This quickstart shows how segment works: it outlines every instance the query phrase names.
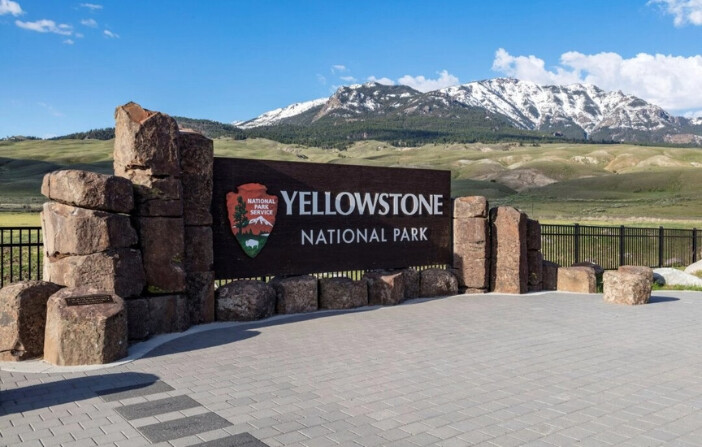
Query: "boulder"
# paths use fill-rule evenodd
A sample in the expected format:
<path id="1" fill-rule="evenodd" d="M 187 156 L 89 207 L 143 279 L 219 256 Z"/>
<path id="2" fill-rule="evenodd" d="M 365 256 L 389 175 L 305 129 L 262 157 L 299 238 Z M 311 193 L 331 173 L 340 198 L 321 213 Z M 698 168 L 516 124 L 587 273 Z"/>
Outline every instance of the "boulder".
<path id="1" fill-rule="evenodd" d="M 655 282 L 660 285 L 702 287 L 702 279 L 694 275 L 672 268 L 657 268 L 653 270 L 653 277 Z"/>
<path id="2" fill-rule="evenodd" d="M 477 218 L 466 218 L 454 219 L 453 272 L 456 276 L 461 287 L 474 288 L 487 288 L 489 284 L 489 225 L 486 218 L 479 217 Z"/>
<path id="3" fill-rule="evenodd" d="M 316 277 L 307 275 L 283 278 L 274 278 L 270 283 L 276 292 L 277 298 L 276 310 L 278 314 L 288 314 L 317 311 L 318 307 L 318 282 Z"/>
<path id="4" fill-rule="evenodd" d="M 184 227 L 182 218 L 148 217 L 141 217 L 136 220 L 140 238 L 146 282 L 146 290 L 152 294 L 167 294 L 185 292 L 185 281 L 186 274 L 184 267 Z"/>
<path id="5" fill-rule="evenodd" d="M 213 235 L 211 226 L 185 226 L 184 242 L 185 244 L 185 259 L 184 266 L 187 272 L 203 272 L 212 270 L 213 258 Z"/>
<path id="6" fill-rule="evenodd" d="M 41 193 L 51 200 L 78 207 L 117 213 L 129 213 L 134 206 L 132 182 L 124 178 L 80 170 L 61 170 L 49 173 L 44 176 L 41 188 Z"/>
<path id="7" fill-rule="evenodd" d="M 541 291 L 543 288 L 543 256 L 540 251 L 532 250 L 528 250 L 527 256 L 528 262 L 528 269 L 529 273 L 528 278 L 528 291 Z"/>
<path id="8" fill-rule="evenodd" d="M 524 293 L 528 290 L 527 283 L 528 273 L 526 236 L 527 228 L 527 219 L 525 214 L 511 207 L 498 207 L 490 210 L 491 233 L 491 268 L 490 277 L 491 291 L 502 293 L 510 293 L 517 294 Z"/>
<path id="9" fill-rule="evenodd" d="M 127 312 L 128 340 L 143 340 L 149 338 L 153 333 L 150 326 L 149 304 L 147 299 L 139 297 L 140 298 L 126 299 L 125 302 Z"/>
<path id="10" fill-rule="evenodd" d="M 131 174 L 130 178 L 134 185 L 135 205 L 135 210 L 134 215 L 149 217 L 181 217 L 184 211 L 183 206 L 183 187 L 180 179 L 172 177 L 155 177 L 138 171 Z"/>
<path id="11" fill-rule="evenodd" d="M 53 283 L 41 281 L 26 281 L 11 284 L 0 289 L 0 361 L 20 361 L 38 357 L 43 355 L 45 330 L 47 302 L 50 296 L 57 292 L 62 287 Z"/>
<path id="12" fill-rule="evenodd" d="M 171 295 L 151 296 L 146 298 L 149 312 L 149 328 L 152 334 L 179 332 L 187 330 L 190 326 L 187 298 L 183 295 Z"/>
<path id="13" fill-rule="evenodd" d="M 145 285 L 145 278 L 140 251 L 125 248 L 81 256 L 55 257 L 45 257 L 43 265 L 43 276 L 45 280 L 58 284 L 73 288 L 81 286 L 88 286 L 114 293 L 122 297 L 128 297 L 140 295 Z"/>
<path id="14" fill-rule="evenodd" d="M 395 305 L 401 303 L 404 299 L 404 280 L 402 272 L 378 271 L 371 271 L 364 274 L 363 279 L 367 281 L 368 285 L 368 304 L 372 306 L 381 305 Z"/>
<path id="15" fill-rule="evenodd" d="M 114 169 L 117 176 L 129 178 L 136 172 L 150 176 L 170 176 L 179 177 L 181 172 L 177 142 L 178 136 L 178 127 L 176 121 L 168 115 L 144 109 L 136 103 L 131 102 L 117 108 L 115 112 L 115 120 Z"/>
<path id="16" fill-rule="evenodd" d="M 401 271 L 403 276 L 404 298 L 407 299 L 412 299 L 420 297 L 420 272 L 412 268 L 406 268 Z"/>
<path id="17" fill-rule="evenodd" d="M 41 216 L 45 251 L 50 257 L 58 254 L 65 255 L 83 255 L 95 253 L 111 249 L 125 248 L 134 245 L 138 242 L 136 233 L 131 224 L 129 216 L 75 207 L 54 202 L 45 202 Z"/>
<path id="18" fill-rule="evenodd" d="M 538 220 L 527 219 L 527 250 L 541 250 L 541 226 Z"/>
<path id="19" fill-rule="evenodd" d="M 597 264 L 593 262 L 587 261 L 582 261 L 584 262 L 580 262 L 572 264 L 572 267 L 589 267 L 594 269 L 595 273 L 596 276 L 600 276 L 605 272 L 604 268 Z"/>
<path id="20" fill-rule="evenodd" d="M 319 309 L 349 309 L 368 305 L 368 286 L 366 280 L 355 281 L 347 277 L 334 277 L 330 278 L 319 278 Z"/>
<path id="21" fill-rule="evenodd" d="M 489 259 L 472 256 L 470 253 L 461 255 L 461 254 L 454 252 L 453 257 L 453 267 L 451 270 L 459 282 L 459 286 L 471 289 L 487 289 L 489 285 L 489 276 L 490 266 Z"/>
<path id="22" fill-rule="evenodd" d="M 485 197 L 481 196 L 469 196 L 465 197 L 457 197 L 454 201 L 454 209 L 453 218 L 469 218 L 480 217 L 485 218 L 488 214 L 488 203 Z"/>
<path id="23" fill-rule="evenodd" d="M 577 267 L 558 267 L 557 290 L 561 291 L 581 293 L 596 293 L 596 279 L 595 270 L 591 267 L 585 267 L 581 266 Z"/>
<path id="24" fill-rule="evenodd" d="M 213 164 L 214 158 L 213 141 L 196 132 L 181 130 L 179 136 L 179 144 L 182 173 L 184 212 L 185 225 L 212 225 L 212 218 L 210 211 L 212 199 L 213 181 Z"/>
<path id="25" fill-rule="evenodd" d="M 627 273 L 636 274 L 640 276 L 647 282 L 652 285 L 653 281 L 653 270 L 649 267 L 644 266 L 626 265 L 618 267 L 618 271 L 622 271 Z"/>
<path id="26" fill-rule="evenodd" d="M 559 267 L 556 263 L 549 261 L 543 261 L 542 266 L 542 290 L 553 291 L 557 290 L 558 278 L 558 271 Z"/>
<path id="27" fill-rule="evenodd" d="M 272 286 L 261 281 L 253 280 L 238 280 L 220 287 L 216 292 L 216 319 L 219 321 L 248 321 L 261 319 L 269 317 L 274 314 L 276 302 L 276 293 Z"/>
<path id="28" fill-rule="evenodd" d="M 607 302 L 621 304 L 634 305 L 645 304 L 649 302 L 651 291 L 651 282 L 647 275 L 632 269 L 631 270 L 605 271 L 603 275 L 603 300 Z"/>
<path id="29" fill-rule="evenodd" d="M 214 292 L 215 276 L 212 270 L 207 272 L 188 272 L 186 277 L 188 308 L 191 324 L 201 324 L 213 322 L 215 317 L 215 305 Z"/>
<path id="30" fill-rule="evenodd" d="M 448 270 L 431 268 L 431 269 L 422 270 L 420 273 L 420 297 L 430 297 L 454 295 L 458 293 L 458 282 L 456 277 Z"/>
<path id="31" fill-rule="evenodd" d="M 684 272 L 690 274 L 694 275 L 697 273 L 702 272 L 702 260 L 700 260 L 688 266 L 684 269 Z"/>
<path id="32" fill-rule="evenodd" d="M 110 363 L 126 356 L 128 343 L 127 314 L 122 298 L 114 294 L 88 287 L 61 289 L 48 299 L 44 354 L 44 360 L 55 365 L 86 365 Z M 90 297 L 106 297 L 107 302 L 92 301 Z M 78 301 L 77 305 L 72 300 Z"/>

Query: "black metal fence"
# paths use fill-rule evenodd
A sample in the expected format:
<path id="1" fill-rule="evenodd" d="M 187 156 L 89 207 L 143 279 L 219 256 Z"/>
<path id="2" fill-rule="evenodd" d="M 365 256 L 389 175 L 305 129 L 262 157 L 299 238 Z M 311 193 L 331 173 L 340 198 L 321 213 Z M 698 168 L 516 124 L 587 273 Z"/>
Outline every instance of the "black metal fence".
<path id="1" fill-rule="evenodd" d="M 585 261 L 593 262 L 607 269 L 615 269 L 621 265 L 643 265 L 651 267 L 664 267 L 685 266 L 702 259 L 702 233 L 695 229 L 638 228 L 619 226 L 556 225 L 545 224 L 541 226 L 542 236 L 542 251 L 545 259 L 566 266 Z"/>
<path id="2" fill-rule="evenodd" d="M 685 266 L 702 259 L 702 233 L 696 229 L 637 228 L 621 226 L 552 225 L 542 223 L 542 251 L 545 259 L 566 266 L 579 262 L 588 261 L 596 263 L 606 269 L 615 269 L 621 265 L 644 265 L 652 267 Z M 41 227 L 0 227 L 0 287 L 16 281 L 38 279 L 42 279 L 43 245 Z M 320 277 L 347 276 L 358 279 L 366 272 L 360 269 L 348 272 L 330 272 L 315 274 Z M 417 269 L 433 267 L 446 267 L 445 266 L 422 266 Z"/>

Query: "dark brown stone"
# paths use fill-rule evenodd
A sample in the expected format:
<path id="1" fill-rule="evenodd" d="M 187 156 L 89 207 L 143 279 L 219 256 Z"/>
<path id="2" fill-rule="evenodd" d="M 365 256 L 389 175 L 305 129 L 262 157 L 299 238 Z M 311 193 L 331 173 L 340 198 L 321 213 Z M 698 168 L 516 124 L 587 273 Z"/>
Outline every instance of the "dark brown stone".
<path id="1" fill-rule="evenodd" d="M 363 278 L 368 282 L 368 302 L 370 306 L 381 305 L 395 305 L 401 303 L 404 299 L 404 280 L 401 272 L 372 271 L 365 274 Z"/>
<path id="2" fill-rule="evenodd" d="M 127 314 L 123 300 L 117 295 L 109 294 L 112 302 L 108 303 L 71 306 L 67 305 L 67 298 L 98 294 L 108 294 L 108 292 L 87 287 L 61 289 L 48 299 L 44 354 L 44 360 L 55 365 L 86 365 L 110 363 L 126 356 L 128 343 Z"/>
<path id="3" fill-rule="evenodd" d="M 184 292 L 186 288 L 184 262 L 185 255 L 184 248 L 184 227 L 182 218 L 148 217 L 140 217 L 137 224 L 142 252 L 146 282 L 146 291 L 152 294 L 167 294 Z"/>
<path id="4" fill-rule="evenodd" d="M 499 293 L 507 293 L 518 294 L 527 292 L 528 267 L 526 238 L 527 222 L 526 215 L 511 207 L 498 207 L 490 210 L 491 232 L 491 263 L 490 290 Z"/>
<path id="5" fill-rule="evenodd" d="M 420 272 L 412 268 L 402 269 L 403 280 L 404 284 L 404 295 L 405 299 L 412 299 L 420 297 Z"/>
<path id="6" fill-rule="evenodd" d="M 187 300 L 184 295 L 160 295 L 146 298 L 149 311 L 149 327 L 152 334 L 179 332 L 184 331 L 189 328 L 190 324 Z"/>
<path id="7" fill-rule="evenodd" d="M 592 262 L 586 261 L 582 262 L 572 264 L 572 267 L 589 267 L 594 269 L 595 273 L 596 276 L 600 276 L 605 272 L 604 268 L 597 264 Z"/>
<path id="8" fill-rule="evenodd" d="M 581 293 L 596 293 L 596 279 L 595 270 L 591 267 L 578 266 L 576 267 L 559 267 L 558 271 L 557 288 L 558 291 L 563 291 Z"/>
<path id="9" fill-rule="evenodd" d="M 129 176 L 134 185 L 135 205 L 134 215 L 149 217 L 182 217 L 183 213 L 183 190 L 181 180 L 173 177 L 154 177 L 137 171 Z"/>
<path id="10" fill-rule="evenodd" d="M 49 199 L 66 204 L 83 208 L 119 213 L 129 213 L 134 207 L 132 183 L 128 180 L 120 177 L 112 176 L 81 170 L 61 170 L 45 174 L 40 192 Z"/>
<path id="11" fill-rule="evenodd" d="M 130 297 L 140 295 L 145 285 L 145 278 L 140 251 L 126 248 L 82 256 L 54 257 L 45 257 L 43 266 L 44 270 L 43 276 L 45 280 L 69 287 L 89 286 L 114 293 L 122 297 Z"/>
<path id="12" fill-rule="evenodd" d="M 349 309 L 368 305 L 368 286 L 366 280 L 355 281 L 347 277 L 335 277 L 331 278 L 319 278 L 319 305 L 320 309 Z"/>
<path id="13" fill-rule="evenodd" d="M 261 319 L 269 317 L 273 315 L 276 303 L 276 293 L 272 286 L 261 281 L 249 280 L 240 280 L 225 285 L 216 290 L 216 319 L 219 321 L 249 321 Z"/>
<path id="14" fill-rule="evenodd" d="M 278 314 L 288 314 L 317 311 L 318 307 L 318 282 L 316 277 L 307 275 L 283 278 L 274 278 L 270 283 L 276 292 L 277 298 L 277 302 L 276 309 Z"/>
<path id="15" fill-rule="evenodd" d="M 454 201 L 454 211 L 453 218 L 460 218 L 487 217 L 488 213 L 488 203 L 485 197 L 481 196 L 470 196 L 466 197 L 457 197 Z"/>
<path id="16" fill-rule="evenodd" d="M 482 256 L 481 251 L 476 252 L 467 250 L 462 254 L 455 251 L 453 257 L 453 266 L 452 271 L 457 278 L 459 282 L 460 287 L 487 289 L 489 284 L 489 268 L 490 264 L 488 259 Z"/>
<path id="17" fill-rule="evenodd" d="M 533 250 L 529 250 L 527 254 L 529 274 L 528 277 L 528 291 L 541 291 L 543 286 L 543 254 L 539 251 Z"/>
<path id="18" fill-rule="evenodd" d="M 442 269 L 427 269 L 420 272 L 420 296 L 425 297 L 446 296 L 458 294 L 458 282 L 455 276 L 449 271 Z"/>
<path id="19" fill-rule="evenodd" d="M 137 298 L 125 300 L 125 305 L 127 309 L 128 335 L 129 340 L 144 340 L 151 336 L 152 332 L 150 326 L 150 316 L 147 298 Z"/>
<path id="20" fill-rule="evenodd" d="M 541 226 L 538 220 L 527 219 L 527 250 L 541 250 Z"/>
<path id="21" fill-rule="evenodd" d="M 543 261 L 542 266 L 542 290 L 551 291 L 557 290 L 558 271 L 559 267 L 558 264 L 548 261 Z"/>
<path id="22" fill-rule="evenodd" d="M 489 227 L 487 219 L 479 217 L 477 218 L 462 218 L 453 220 L 454 236 L 454 247 L 461 247 L 465 246 L 474 247 L 473 250 L 478 252 L 482 249 L 487 255 L 486 247 L 488 246 L 489 237 L 488 233 Z"/>
<path id="23" fill-rule="evenodd" d="M 131 102 L 117 108 L 115 112 L 115 122 L 114 169 L 117 176 L 129 178 L 136 172 L 150 176 L 168 176 L 179 177 L 181 172 L 177 142 L 178 136 L 178 127 L 176 121 L 168 115 L 144 109 L 136 103 Z"/>
<path id="24" fill-rule="evenodd" d="M 104 251 L 110 249 L 127 248 L 137 243 L 137 236 L 127 215 L 117 214 L 80 208 L 53 202 L 45 202 L 41 216 L 45 252 L 50 256 L 59 255 L 85 255 Z"/>
<path id="25" fill-rule="evenodd" d="M 212 140 L 194 132 L 181 130 L 179 136 L 179 143 L 182 174 L 185 225 L 211 225 L 212 219 L 210 211 L 212 199 L 213 181 L 213 167 L 214 153 Z"/>
<path id="26" fill-rule="evenodd" d="M 208 226 L 185 226 L 185 268 L 187 272 L 204 272 L 212 269 L 213 259 L 213 237 L 212 228 Z"/>
<path id="27" fill-rule="evenodd" d="M 188 272 L 186 279 L 187 285 L 188 308 L 191 324 L 201 324 L 213 322 L 215 317 L 214 283 L 215 283 L 214 272 L 210 271 L 206 272 Z"/>
<path id="28" fill-rule="evenodd" d="M 0 289 L 0 361 L 20 361 L 42 356 L 44 346 L 47 300 L 62 287 L 53 283 L 41 281 L 26 281 L 10 284 Z"/>

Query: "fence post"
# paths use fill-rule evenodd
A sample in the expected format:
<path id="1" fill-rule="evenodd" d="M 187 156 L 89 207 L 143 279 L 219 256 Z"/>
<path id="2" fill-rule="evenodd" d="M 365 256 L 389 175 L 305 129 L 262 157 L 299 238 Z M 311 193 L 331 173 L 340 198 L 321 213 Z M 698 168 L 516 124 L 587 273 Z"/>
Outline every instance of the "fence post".
<path id="1" fill-rule="evenodd" d="M 625 226 L 621 224 L 619 231 L 619 266 L 625 265 Z"/>
<path id="2" fill-rule="evenodd" d="M 697 249 L 698 251 L 697 242 L 697 228 L 693 228 L 692 231 L 692 263 L 698 262 L 697 261 Z"/>
<path id="3" fill-rule="evenodd" d="M 579 263 L 580 261 L 580 226 L 577 222 L 574 225 L 574 263 Z"/>
<path id="4" fill-rule="evenodd" d="M 659 248 L 658 253 L 658 267 L 663 267 L 664 249 L 664 229 L 661 225 L 659 228 L 659 233 L 658 238 L 659 242 L 658 247 Z"/>

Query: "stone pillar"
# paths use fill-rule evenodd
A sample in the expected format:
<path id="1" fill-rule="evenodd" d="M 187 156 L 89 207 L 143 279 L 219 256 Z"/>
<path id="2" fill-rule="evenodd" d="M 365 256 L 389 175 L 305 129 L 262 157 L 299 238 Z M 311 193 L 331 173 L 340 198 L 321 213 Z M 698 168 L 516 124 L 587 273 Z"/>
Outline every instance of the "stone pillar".
<path id="1" fill-rule="evenodd" d="M 518 294 L 527 292 L 528 275 L 527 238 L 527 215 L 511 207 L 498 207 L 490 210 L 491 261 L 490 278 L 490 290 L 499 293 L 509 293 Z"/>
<path id="2" fill-rule="evenodd" d="M 477 196 L 456 198 L 454 202 L 453 225 L 454 229 L 453 248 L 453 272 L 458 280 L 459 286 L 468 293 L 484 293 L 489 287 L 489 260 L 490 254 L 488 214 L 488 204 L 485 197 Z"/>
<path id="3" fill-rule="evenodd" d="M 185 266 L 186 250 L 183 198 L 182 174 L 179 145 L 179 132 L 177 122 L 168 115 L 144 109 L 137 104 L 131 102 L 116 108 L 115 115 L 114 171 L 116 175 L 130 180 L 134 186 L 135 207 L 131 215 L 138 233 L 143 259 L 146 284 L 143 295 L 148 301 L 150 297 L 166 297 L 158 300 L 176 303 L 184 302 L 187 287 Z M 184 329 L 190 325 L 164 320 L 173 318 L 170 312 L 162 312 L 163 306 L 147 304 L 148 314 L 143 316 L 151 333 Z M 127 309 L 138 308 L 127 303 Z M 135 338 L 134 332 L 129 338 Z"/>
<path id="4" fill-rule="evenodd" d="M 539 291 L 543 290 L 543 256 L 541 252 L 541 228 L 539 220 L 527 219 L 527 252 L 528 274 L 528 291 Z"/>

